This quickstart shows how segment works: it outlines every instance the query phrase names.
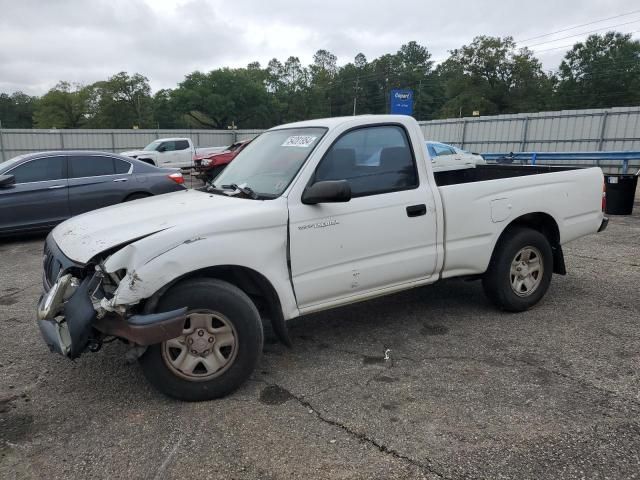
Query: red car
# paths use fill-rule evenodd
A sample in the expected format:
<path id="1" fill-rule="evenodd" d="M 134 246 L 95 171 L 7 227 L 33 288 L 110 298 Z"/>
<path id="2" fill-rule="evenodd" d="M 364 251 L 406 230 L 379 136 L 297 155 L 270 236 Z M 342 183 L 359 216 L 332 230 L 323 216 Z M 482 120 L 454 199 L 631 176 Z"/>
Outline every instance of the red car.
<path id="1" fill-rule="evenodd" d="M 198 173 L 196 176 L 204 181 L 210 181 L 216 178 L 229 163 L 251 142 L 251 140 L 234 143 L 228 147 L 228 149 L 222 152 L 210 153 L 195 157 L 195 168 Z"/>

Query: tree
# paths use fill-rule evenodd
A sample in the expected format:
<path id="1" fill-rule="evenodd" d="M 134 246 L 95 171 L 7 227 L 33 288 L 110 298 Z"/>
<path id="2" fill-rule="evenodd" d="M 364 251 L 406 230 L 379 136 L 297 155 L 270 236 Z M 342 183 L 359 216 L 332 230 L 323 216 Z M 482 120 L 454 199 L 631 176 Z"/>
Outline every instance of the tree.
<path id="1" fill-rule="evenodd" d="M 2 128 L 32 128 L 33 124 L 33 114 L 37 102 L 37 98 L 25 94 L 21 92 L 16 92 L 11 95 L 5 94 L 0 94 L 0 120 Z"/>
<path id="2" fill-rule="evenodd" d="M 89 98 L 89 89 L 80 85 L 73 85 L 68 82 L 61 81 L 40 99 L 34 112 L 34 126 L 37 128 L 78 128 L 86 124 Z"/>
<path id="3" fill-rule="evenodd" d="M 90 93 L 92 111 L 90 117 L 89 125 L 94 128 L 131 128 L 135 126 L 141 128 L 150 128 L 155 127 L 153 117 L 153 101 L 151 95 L 151 90 L 148 79 L 144 76 L 138 73 L 131 75 L 125 72 L 120 72 L 105 81 L 97 82 L 87 88 Z"/>
<path id="4" fill-rule="evenodd" d="M 484 114 L 513 113 L 539 110 L 548 104 L 548 99 L 551 95 L 552 81 L 542 70 L 541 65 L 530 50 L 524 49 L 516 50 L 516 44 L 510 36 L 505 38 L 482 36 L 477 36 L 471 44 L 452 51 L 450 57 L 438 67 L 436 73 L 443 90 L 444 102 L 440 108 L 441 116 L 456 116 L 460 114 L 469 115 L 474 110 L 479 110 Z"/>
<path id="5" fill-rule="evenodd" d="M 190 124 L 197 127 L 204 127 L 225 129 L 233 122 L 242 126 L 248 125 L 257 128 L 270 126 L 269 115 L 271 104 L 262 77 L 267 76 L 262 74 L 258 78 L 255 73 L 245 69 L 234 69 L 224 68 L 205 73 L 197 72 L 187 75 L 184 81 L 173 92 L 178 110 L 186 116 Z"/>
<path id="6" fill-rule="evenodd" d="M 310 65 L 304 66 L 298 57 L 292 56 L 283 61 L 273 57 L 264 69 L 259 62 L 251 62 L 244 68 L 221 68 L 208 72 L 191 72 L 176 88 L 159 90 L 152 96 L 148 79 L 140 74 L 119 73 L 105 80 L 84 86 L 61 82 L 39 99 L 20 93 L 0 95 L 0 119 L 5 127 L 31 127 L 31 116 L 35 126 L 43 128 L 115 128 L 148 127 L 180 128 L 189 127 L 226 128 L 233 122 L 242 128 L 261 128 L 308 118 L 353 114 L 371 114 L 388 113 L 390 91 L 397 88 L 414 90 L 414 116 L 419 120 L 472 114 L 477 109 L 484 115 L 504 113 L 531 112 L 554 108 L 587 108 L 638 104 L 640 100 L 640 42 L 624 34 L 612 32 L 603 35 L 592 35 L 584 42 L 577 43 L 565 56 L 557 75 L 544 73 L 540 62 L 530 49 L 518 48 L 511 37 L 477 36 L 471 43 L 451 51 L 449 57 L 435 68 L 428 48 L 412 40 L 404 44 L 394 53 L 387 53 L 369 61 L 363 52 L 358 53 L 352 62 L 339 66 L 335 55 L 326 49 L 317 50 Z"/>
<path id="7" fill-rule="evenodd" d="M 606 107 L 638 104 L 640 100 L 640 41 L 631 39 L 631 34 L 609 32 L 603 35 L 590 35 L 585 42 L 576 43 L 566 55 L 559 68 L 559 81 L 556 98 L 557 104 L 563 108 L 585 108 Z"/>
<path id="8" fill-rule="evenodd" d="M 183 128 L 188 126 L 188 122 L 184 119 L 183 115 L 179 110 L 176 100 L 174 98 L 173 90 L 169 89 L 160 89 L 153 97 L 153 114 L 155 125 L 161 128 L 167 129 L 176 128 Z"/>

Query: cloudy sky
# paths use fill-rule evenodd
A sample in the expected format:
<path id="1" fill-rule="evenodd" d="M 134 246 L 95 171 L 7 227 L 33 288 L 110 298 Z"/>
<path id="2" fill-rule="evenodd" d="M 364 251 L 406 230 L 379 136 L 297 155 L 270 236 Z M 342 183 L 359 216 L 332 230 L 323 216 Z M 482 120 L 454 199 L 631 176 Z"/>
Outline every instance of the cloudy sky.
<path id="1" fill-rule="evenodd" d="M 310 63 L 314 51 L 323 47 L 337 55 L 340 64 L 350 61 L 359 51 L 372 59 L 382 54 L 395 52 L 404 43 L 413 39 L 428 47 L 436 61 L 447 57 L 447 51 L 470 42 L 475 35 L 513 36 L 523 46 L 527 45 L 537 52 L 547 71 L 556 69 L 564 52 L 563 47 L 583 38 L 578 34 L 595 30 L 602 33 L 608 26 L 640 37 L 640 4 L 635 0 L 537 0 L 533 2 L 502 0 L 406 0 L 402 2 L 370 0 L 0 0 L 0 92 L 23 91 L 30 94 L 43 94 L 60 80 L 86 84 L 103 79 L 119 71 L 138 72 L 148 77 L 154 90 L 174 86 L 189 72 L 228 66 L 244 66 L 255 59 L 265 65 L 273 56 L 283 60 L 292 55 L 300 57 L 304 63 Z M 539 36 L 604 19 L 608 20 L 546 36 Z"/>

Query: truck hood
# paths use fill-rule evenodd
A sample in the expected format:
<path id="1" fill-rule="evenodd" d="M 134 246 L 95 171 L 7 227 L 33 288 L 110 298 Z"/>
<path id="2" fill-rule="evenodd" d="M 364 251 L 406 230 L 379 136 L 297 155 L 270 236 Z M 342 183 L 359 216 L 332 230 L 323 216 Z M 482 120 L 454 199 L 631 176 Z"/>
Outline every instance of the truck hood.
<path id="1" fill-rule="evenodd" d="M 68 258 L 84 265 L 95 256 L 114 247 L 123 246 L 151 235 L 173 230 L 171 237 L 175 236 L 176 229 L 187 238 L 224 231 L 248 229 L 255 225 L 267 222 L 280 223 L 279 215 L 266 215 L 281 203 L 279 199 L 261 201 L 213 194 L 192 190 L 185 190 L 103 208 L 74 217 L 57 226 L 52 232 L 53 238 L 58 246 Z M 283 209 L 286 213 L 286 204 Z"/>
<path id="2" fill-rule="evenodd" d="M 121 152 L 121 156 L 122 155 L 130 157 L 136 156 L 143 155 L 151 157 L 157 155 L 157 152 L 155 151 L 135 150 L 131 150 L 133 151 L 129 151 Z"/>

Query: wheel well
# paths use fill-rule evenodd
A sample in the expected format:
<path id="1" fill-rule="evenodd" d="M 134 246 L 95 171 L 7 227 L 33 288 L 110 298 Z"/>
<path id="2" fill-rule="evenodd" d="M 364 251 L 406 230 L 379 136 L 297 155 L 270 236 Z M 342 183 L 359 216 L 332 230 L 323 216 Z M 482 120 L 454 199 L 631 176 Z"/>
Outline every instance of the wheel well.
<path id="1" fill-rule="evenodd" d="M 148 197 L 152 196 L 152 194 L 148 192 L 142 191 L 137 191 L 139 192 L 134 192 L 129 194 L 125 197 L 124 201 L 128 201 L 129 200 L 133 197 L 137 196 L 144 197 Z"/>
<path id="2" fill-rule="evenodd" d="M 287 329 L 280 302 L 277 292 L 269 280 L 258 272 L 247 267 L 232 265 L 223 265 L 219 266 L 209 267 L 191 272 L 176 279 L 164 287 L 146 302 L 145 310 L 153 311 L 160 297 L 171 287 L 184 280 L 194 278 L 214 278 L 226 281 L 238 287 L 251 298 L 263 319 L 269 319 L 275 334 L 285 345 L 290 346 L 291 342 L 288 336 Z"/>
<path id="3" fill-rule="evenodd" d="M 563 252 L 560 243 L 560 234 L 558 225 L 554 218 L 550 215 L 542 212 L 536 212 L 523 215 L 513 220 L 503 231 L 498 242 L 509 231 L 515 227 L 526 227 L 537 231 L 544 235 L 548 240 L 551 246 L 553 253 L 554 273 L 565 275 L 566 271 Z"/>

